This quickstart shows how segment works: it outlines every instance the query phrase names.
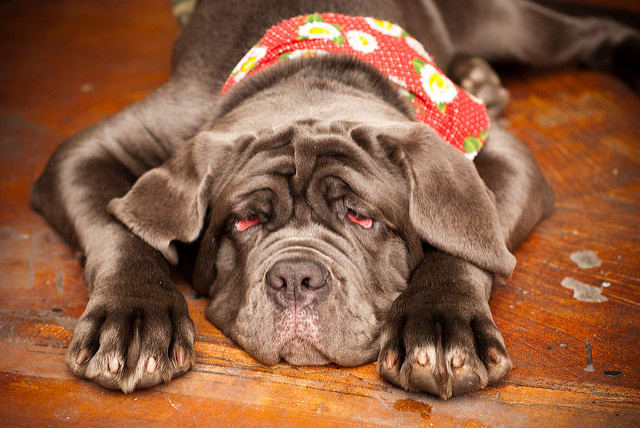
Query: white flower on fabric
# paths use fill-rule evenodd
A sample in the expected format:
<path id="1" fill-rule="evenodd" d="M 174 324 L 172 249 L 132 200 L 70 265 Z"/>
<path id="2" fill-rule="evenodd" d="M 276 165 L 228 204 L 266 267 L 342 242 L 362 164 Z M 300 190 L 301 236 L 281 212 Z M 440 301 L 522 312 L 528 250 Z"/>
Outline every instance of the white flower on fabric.
<path id="1" fill-rule="evenodd" d="M 467 159 L 472 160 L 477 156 L 479 152 L 474 152 L 472 153 L 464 153 L 464 155 Z"/>
<path id="2" fill-rule="evenodd" d="M 421 43 L 416 39 L 412 37 L 405 37 L 404 39 L 411 49 L 412 49 L 421 56 L 431 61 L 433 61 L 432 57 L 426 51 Z"/>
<path id="3" fill-rule="evenodd" d="M 299 27 L 298 30 L 299 38 L 305 39 L 324 39 L 333 40 L 341 35 L 340 31 L 334 26 L 330 24 L 323 22 L 309 22 Z"/>
<path id="4" fill-rule="evenodd" d="M 368 33 L 361 31 L 355 30 L 347 32 L 346 37 L 349 44 L 353 49 L 359 52 L 366 53 L 370 53 L 376 50 L 378 46 L 378 42 L 374 36 Z"/>
<path id="5" fill-rule="evenodd" d="M 233 75 L 235 81 L 239 81 L 243 79 L 249 71 L 254 68 L 265 55 L 267 52 L 267 48 L 260 46 L 255 46 L 249 50 L 245 56 L 242 59 L 236 66 L 232 72 L 232 77 Z"/>
<path id="6" fill-rule="evenodd" d="M 388 21 L 381 20 L 369 17 L 366 17 L 365 20 L 369 25 L 373 29 L 379 31 L 383 33 L 391 36 L 398 37 L 402 36 L 404 31 L 400 26 L 393 24 Z"/>
<path id="7" fill-rule="evenodd" d="M 431 99 L 431 100 L 440 105 L 450 103 L 455 97 L 457 93 L 457 90 L 454 84 L 434 67 L 429 64 L 425 64 L 420 71 L 422 87 Z"/>

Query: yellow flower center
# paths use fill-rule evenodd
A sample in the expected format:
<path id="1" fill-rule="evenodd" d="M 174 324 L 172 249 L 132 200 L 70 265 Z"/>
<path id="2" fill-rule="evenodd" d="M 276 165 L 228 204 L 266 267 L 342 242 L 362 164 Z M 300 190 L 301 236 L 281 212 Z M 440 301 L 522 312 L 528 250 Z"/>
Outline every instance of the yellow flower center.
<path id="1" fill-rule="evenodd" d="M 434 74 L 429 78 L 429 83 L 430 87 L 435 88 L 443 92 L 449 88 L 449 86 L 447 82 L 438 74 Z"/>
<path id="2" fill-rule="evenodd" d="M 389 21 L 374 19 L 375 23 L 380 26 L 380 27 L 388 30 L 391 29 L 392 25 Z"/>
<path id="3" fill-rule="evenodd" d="M 359 36 L 359 38 L 363 46 L 365 46 L 369 44 L 369 41 L 364 37 L 363 36 Z"/>
<path id="4" fill-rule="evenodd" d="M 242 65 L 241 70 L 242 72 L 246 72 L 250 70 L 255 66 L 256 58 L 257 57 L 253 56 L 249 58 L 248 58 L 246 62 Z"/>
<path id="5" fill-rule="evenodd" d="M 329 34 L 329 30 L 319 27 L 313 27 L 315 28 L 311 28 L 309 31 L 310 34 L 320 34 L 324 35 Z"/>

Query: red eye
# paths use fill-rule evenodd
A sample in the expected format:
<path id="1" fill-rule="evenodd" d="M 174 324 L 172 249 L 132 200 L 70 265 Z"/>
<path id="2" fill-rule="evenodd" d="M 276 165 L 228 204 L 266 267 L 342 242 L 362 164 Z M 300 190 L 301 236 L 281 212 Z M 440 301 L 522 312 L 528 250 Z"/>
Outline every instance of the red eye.
<path id="1" fill-rule="evenodd" d="M 253 226 L 260 223 L 260 220 L 257 218 L 252 218 L 250 219 L 246 219 L 237 221 L 235 225 L 236 230 L 240 232 L 244 231 Z"/>
<path id="2" fill-rule="evenodd" d="M 366 229 L 371 229 L 373 225 L 373 219 L 374 218 L 361 216 L 351 211 L 347 213 L 347 216 L 351 222 L 355 223 Z"/>

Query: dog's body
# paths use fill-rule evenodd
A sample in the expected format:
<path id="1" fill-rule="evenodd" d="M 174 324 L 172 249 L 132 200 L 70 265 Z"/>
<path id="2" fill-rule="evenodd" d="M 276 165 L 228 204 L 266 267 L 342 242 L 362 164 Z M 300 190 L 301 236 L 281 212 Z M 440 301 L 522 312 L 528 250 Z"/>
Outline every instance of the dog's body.
<path id="1" fill-rule="evenodd" d="M 569 19 L 524 1 L 333 1 L 223 2 L 202 0 L 175 45 L 171 80 L 142 101 L 68 140 L 56 151 L 33 190 L 33 205 L 84 254 L 85 278 L 92 294 L 68 349 L 67 362 L 73 372 L 108 387 L 128 391 L 166 381 L 188 370 L 193 360 L 194 328 L 183 297 L 170 282 L 168 261 L 194 262 L 192 282 L 199 291 L 212 297 L 206 317 L 261 362 L 272 365 L 282 359 L 294 364 L 361 364 L 377 359 L 382 377 L 405 389 L 426 391 L 446 398 L 501 380 L 512 366 L 487 304 L 494 276 L 508 276 L 516 263 L 511 253 L 551 208 L 554 196 L 527 148 L 493 122 L 486 145 L 472 163 L 431 130 L 413 120 L 410 108 L 385 77 L 356 59 L 333 56 L 289 60 L 250 77 L 222 97 L 218 94 L 231 70 L 268 27 L 293 16 L 328 11 L 355 16 L 369 16 L 398 23 L 422 43 L 444 70 L 485 101 L 494 117 L 506 103 L 505 94 L 487 64 L 469 55 L 491 60 L 518 60 L 539 65 L 578 60 L 612 68 L 617 48 L 638 46 L 638 34 L 610 21 Z"/>

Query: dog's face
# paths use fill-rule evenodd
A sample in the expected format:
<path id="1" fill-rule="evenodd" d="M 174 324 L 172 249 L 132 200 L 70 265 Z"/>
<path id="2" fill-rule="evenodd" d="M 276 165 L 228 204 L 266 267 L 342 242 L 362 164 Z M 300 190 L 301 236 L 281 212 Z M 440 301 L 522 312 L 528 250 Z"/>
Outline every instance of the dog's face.
<path id="1" fill-rule="evenodd" d="M 172 241 L 200 241 L 194 274 L 194 285 L 212 297 L 206 316 L 258 360 L 271 365 L 281 360 L 300 365 L 332 363 L 355 365 L 374 360 L 379 350 L 378 333 L 395 298 L 410 282 L 411 273 L 423 257 L 422 245 L 431 245 L 495 272 L 510 272 L 515 261 L 500 238 L 497 216 L 490 195 L 470 161 L 425 126 L 407 121 L 376 126 L 347 120 L 292 120 L 288 124 L 238 132 L 203 132 L 182 147 L 165 164 L 144 174 L 127 195 L 111 202 L 108 210 L 172 262 L 177 262 L 177 254 Z"/>
<path id="2" fill-rule="evenodd" d="M 396 296 L 406 287 L 411 265 L 409 253 L 420 253 L 420 240 L 409 224 L 409 184 L 398 159 L 391 161 L 393 145 L 384 146 L 369 135 L 366 129 L 353 123 L 301 121 L 274 132 L 265 132 L 248 138 L 244 145 L 226 157 L 236 172 L 210 194 L 210 222 L 203 237 L 207 250 L 201 249 L 197 263 L 198 281 L 211 285 L 212 301 L 206 312 L 209 319 L 260 361 L 273 364 L 282 359 L 294 364 L 318 364 L 333 362 L 343 365 L 353 365 L 374 359 L 378 351 L 377 332 Z"/>

